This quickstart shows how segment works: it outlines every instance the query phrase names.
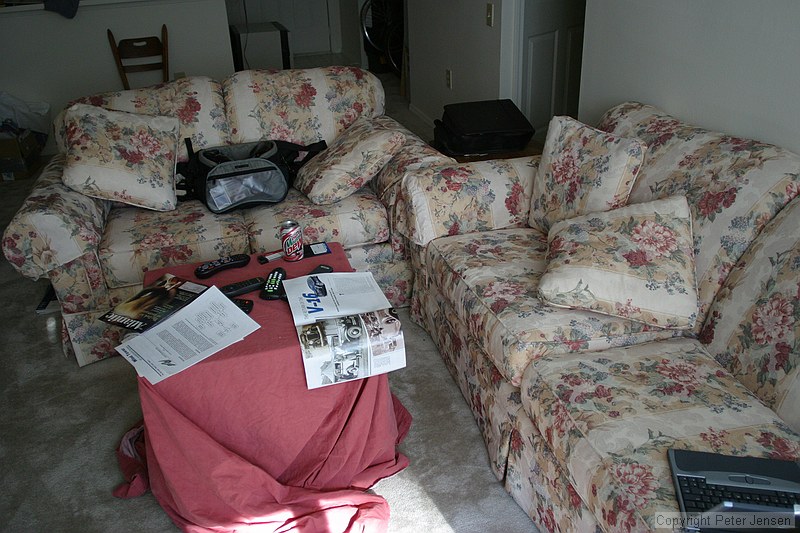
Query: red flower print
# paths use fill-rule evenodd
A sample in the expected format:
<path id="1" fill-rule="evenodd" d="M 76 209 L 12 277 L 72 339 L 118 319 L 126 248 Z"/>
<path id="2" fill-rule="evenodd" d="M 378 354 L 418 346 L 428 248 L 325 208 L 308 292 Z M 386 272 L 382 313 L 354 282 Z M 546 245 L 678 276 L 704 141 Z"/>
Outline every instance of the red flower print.
<path id="1" fill-rule="evenodd" d="M 645 220 L 634 227 L 631 237 L 631 240 L 639 245 L 641 249 L 648 253 L 649 258 L 659 257 L 668 255 L 677 250 L 677 241 L 675 233 L 670 229 L 663 225 L 651 220 Z"/>
<path id="2" fill-rule="evenodd" d="M 792 329 L 794 321 L 794 310 L 791 302 L 780 295 L 776 294 L 768 301 L 756 307 L 752 320 L 753 324 L 752 329 L 754 340 L 761 345 L 765 345 L 779 340 L 783 340 Z"/>
<path id="3" fill-rule="evenodd" d="M 568 484 L 567 487 L 570 503 L 574 508 L 578 508 L 582 505 L 582 501 L 580 497 L 577 492 L 571 484 Z"/>
<path id="4" fill-rule="evenodd" d="M 699 381 L 699 373 L 697 367 L 690 363 L 679 361 L 671 361 L 667 359 L 663 359 L 656 367 L 657 372 L 667 378 L 677 383 L 696 385 Z"/>
<path id="5" fill-rule="evenodd" d="M 640 308 L 632 304 L 632 299 L 628 298 L 626 304 L 615 303 L 615 311 L 621 316 L 625 317 L 629 317 L 637 315 L 641 312 Z"/>
<path id="6" fill-rule="evenodd" d="M 712 315 L 708 319 L 702 329 L 698 337 L 701 343 L 705 344 L 709 344 L 713 342 L 716 328 L 717 322 L 721 315 L 718 311 L 714 311 Z"/>
<path id="7" fill-rule="evenodd" d="M 787 185 L 785 191 L 787 197 L 787 201 L 793 199 L 800 194 L 800 183 L 796 182 L 792 182 Z"/>
<path id="8" fill-rule="evenodd" d="M 509 194 L 505 200 L 505 204 L 506 208 L 510 214 L 515 215 L 519 215 L 521 208 L 520 201 L 522 197 L 523 193 L 523 187 L 518 183 L 514 183 Z"/>
<path id="9" fill-rule="evenodd" d="M 201 108 L 200 104 L 195 97 L 189 97 L 181 108 L 177 112 L 177 116 L 182 124 L 187 124 L 193 122 Z"/>
<path id="10" fill-rule="evenodd" d="M 792 348 L 786 343 L 780 342 L 775 345 L 775 353 L 764 356 L 762 360 L 761 369 L 761 373 L 773 374 L 780 370 L 785 370 L 787 365 Z"/>
<path id="11" fill-rule="evenodd" d="M 595 396 L 598 398 L 606 398 L 609 402 L 612 397 L 612 391 L 607 387 L 601 384 L 595 388 Z"/>
<path id="12" fill-rule="evenodd" d="M 580 180 L 580 169 L 575 154 L 565 152 L 558 158 L 554 160 L 552 164 L 553 178 L 555 182 L 562 185 Z"/>
<path id="13" fill-rule="evenodd" d="M 770 451 L 769 456 L 773 458 L 785 460 L 797 460 L 800 456 L 800 443 L 795 441 L 791 441 L 768 432 L 762 431 L 757 441 Z"/>
<path id="14" fill-rule="evenodd" d="M 721 192 L 706 192 L 698 203 L 698 206 L 700 214 L 705 217 L 709 217 L 713 214 L 721 212 L 723 208 L 729 208 L 735 201 L 737 193 L 736 189 L 733 187 Z"/>
<path id="15" fill-rule="evenodd" d="M 631 268 L 635 268 L 652 265 L 648 255 L 645 251 L 641 250 L 637 250 L 624 253 L 623 256 L 626 260 Z"/>
<path id="16" fill-rule="evenodd" d="M 188 246 L 182 245 L 184 246 L 178 246 L 167 248 L 161 250 L 161 256 L 164 261 L 168 263 L 172 263 L 176 264 L 189 262 L 194 252 Z"/>
<path id="17" fill-rule="evenodd" d="M 520 433 L 516 430 L 512 430 L 510 443 L 510 447 L 513 452 L 518 452 L 522 450 L 524 442 Z"/>
<path id="18" fill-rule="evenodd" d="M 548 248 L 547 259 L 548 261 L 565 253 L 570 256 L 575 254 L 578 249 L 578 244 L 573 241 L 566 241 L 562 236 L 557 236 L 549 242 Z"/>
<path id="19" fill-rule="evenodd" d="M 700 436 L 705 442 L 709 443 L 714 450 L 721 450 L 722 448 L 727 442 L 729 433 L 724 430 L 717 430 L 709 427 L 708 432 L 701 432 Z"/>
<path id="20" fill-rule="evenodd" d="M 313 100 L 317 93 L 316 89 L 309 83 L 304 83 L 299 92 L 295 96 L 295 101 L 297 105 L 303 108 L 309 108 L 313 102 Z"/>
<path id="21" fill-rule="evenodd" d="M 629 509 L 641 508 L 651 499 L 656 496 L 656 491 L 660 486 L 657 478 L 653 475 L 651 466 L 635 463 L 623 463 L 614 465 L 612 472 L 623 490 L 628 497 L 628 505 L 621 505 L 622 508 Z"/>

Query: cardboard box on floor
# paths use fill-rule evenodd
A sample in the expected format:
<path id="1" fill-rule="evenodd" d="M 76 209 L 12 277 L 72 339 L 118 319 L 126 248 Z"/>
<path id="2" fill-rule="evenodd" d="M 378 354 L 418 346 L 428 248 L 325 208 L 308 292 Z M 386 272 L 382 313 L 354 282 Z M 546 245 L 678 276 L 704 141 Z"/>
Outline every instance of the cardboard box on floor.
<path id="1" fill-rule="evenodd" d="M 4 181 L 27 178 L 31 177 L 39 167 L 39 157 L 41 148 L 32 130 L 25 130 L 17 135 L 9 133 L 0 133 L 0 172 Z"/>

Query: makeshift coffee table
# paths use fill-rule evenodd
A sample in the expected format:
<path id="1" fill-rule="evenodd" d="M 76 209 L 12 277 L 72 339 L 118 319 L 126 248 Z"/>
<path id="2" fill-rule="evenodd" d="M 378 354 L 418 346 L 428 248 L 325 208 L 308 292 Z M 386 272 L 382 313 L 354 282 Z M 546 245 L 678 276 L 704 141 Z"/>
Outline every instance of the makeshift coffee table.
<path id="1" fill-rule="evenodd" d="M 385 531 L 388 520 L 388 505 L 382 497 L 362 492 L 378 481 L 407 467 L 408 459 L 395 450 L 411 424 L 411 416 L 389 390 L 387 374 L 312 390 L 307 390 L 296 331 L 287 302 L 259 300 L 257 292 L 239 296 L 256 301 L 250 316 L 262 326 L 242 341 L 155 385 L 140 377 L 139 390 L 145 426 L 147 470 L 153 494 L 175 523 L 185 531 L 242 531 L 252 528 L 261 531 L 317 531 Z M 289 277 L 304 275 L 320 264 L 329 264 L 336 271 L 352 271 L 340 245 L 331 243 L 332 253 L 291 263 L 280 260 L 261 266 L 254 257 L 245 268 L 227 270 L 200 282 L 219 286 L 265 274 L 279 265 L 285 268 Z M 147 284 L 166 272 L 193 279 L 195 265 L 186 265 L 149 272 L 144 279 Z"/>

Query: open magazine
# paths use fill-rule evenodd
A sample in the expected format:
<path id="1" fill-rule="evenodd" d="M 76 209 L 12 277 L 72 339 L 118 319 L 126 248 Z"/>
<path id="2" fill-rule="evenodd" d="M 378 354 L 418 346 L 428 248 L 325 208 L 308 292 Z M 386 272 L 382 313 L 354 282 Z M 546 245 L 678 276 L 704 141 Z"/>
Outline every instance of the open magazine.
<path id="1" fill-rule="evenodd" d="M 319 274 L 284 280 L 283 284 L 296 326 L 301 348 L 307 385 L 311 389 L 385 373 L 405 367 L 405 350 L 401 324 L 396 313 L 369 272 Z"/>

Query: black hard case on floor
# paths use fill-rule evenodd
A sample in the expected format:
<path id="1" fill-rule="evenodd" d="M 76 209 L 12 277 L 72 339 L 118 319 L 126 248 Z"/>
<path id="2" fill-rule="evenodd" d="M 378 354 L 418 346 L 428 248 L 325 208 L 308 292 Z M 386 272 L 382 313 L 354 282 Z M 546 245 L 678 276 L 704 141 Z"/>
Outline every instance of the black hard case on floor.
<path id="1" fill-rule="evenodd" d="M 458 103 L 445 105 L 442 120 L 435 120 L 434 143 L 439 150 L 448 155 L 463 155 L 522 150 L 529 142 L 534 133 L 534 129 L 528 120 L 510 99 Z"/>

